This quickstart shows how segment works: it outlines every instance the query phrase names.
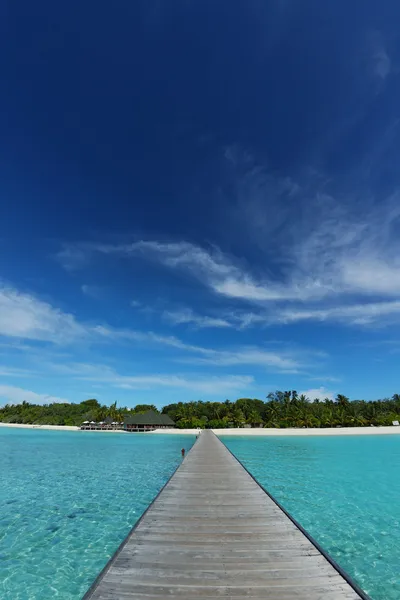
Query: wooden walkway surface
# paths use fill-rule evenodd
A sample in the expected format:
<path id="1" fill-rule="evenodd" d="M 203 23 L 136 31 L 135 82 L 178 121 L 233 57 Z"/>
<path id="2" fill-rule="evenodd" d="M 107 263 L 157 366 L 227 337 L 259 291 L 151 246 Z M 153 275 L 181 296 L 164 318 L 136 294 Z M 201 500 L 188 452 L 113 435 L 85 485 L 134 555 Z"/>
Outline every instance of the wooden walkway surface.
<path id="1" fill-rule="evenodd" d="M 93 585 L 84 598 L 94 600 L 203 600 L 220 599 L 243 600 L 356 600 L 366 596 L 359 595 L 334 567 L 263 490 L 212 432 L 206 430 L 201 435 L 179 468 Z"/>

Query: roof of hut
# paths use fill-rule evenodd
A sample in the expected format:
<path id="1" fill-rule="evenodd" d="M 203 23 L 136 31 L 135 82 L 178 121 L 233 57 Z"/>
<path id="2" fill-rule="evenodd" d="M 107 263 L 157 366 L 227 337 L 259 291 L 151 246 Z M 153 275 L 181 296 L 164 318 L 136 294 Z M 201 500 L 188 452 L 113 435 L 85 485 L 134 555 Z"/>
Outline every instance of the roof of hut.
<path id="1" fill-rule="evenodd" d="M 168 425 L 172 426 L 176 424 L 172 420 L 168 415 L 157 413 L 151 410 L 150 410 L 142 414 L 130 414 L 125 416 L 124 422 L 125 424 L 140 425 Z"/>

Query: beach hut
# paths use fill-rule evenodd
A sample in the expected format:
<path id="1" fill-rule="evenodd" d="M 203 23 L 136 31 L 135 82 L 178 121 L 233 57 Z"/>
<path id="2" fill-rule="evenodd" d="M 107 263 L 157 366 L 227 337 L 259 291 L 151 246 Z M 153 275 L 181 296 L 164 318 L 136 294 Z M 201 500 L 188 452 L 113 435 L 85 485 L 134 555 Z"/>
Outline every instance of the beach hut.
<path id="1" fill-rule="evenodd" d="M 157 413 L 151 410 L 150 410 L 142 414 L 132 414 L 126 415 L 124 422 L 124 430 L 130 432 L 140 432 L 153 431 L 157 429 L 169 429 L 175 427 L 175 422 L 166 415 Z"/>

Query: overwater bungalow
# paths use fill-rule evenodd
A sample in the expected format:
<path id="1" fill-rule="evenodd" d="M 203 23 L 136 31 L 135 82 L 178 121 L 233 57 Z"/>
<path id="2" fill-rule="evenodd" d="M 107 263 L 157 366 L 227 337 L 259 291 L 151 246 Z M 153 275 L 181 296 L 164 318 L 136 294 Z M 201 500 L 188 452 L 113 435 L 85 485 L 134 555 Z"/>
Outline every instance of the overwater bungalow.
<path id="1" fill-rule="evenodd" d="M 102 423 L 102 429 L 113 430 L 119 430 L 123 428 L 123 423 L 118 422 L 113 420 L 112 417 L 106 417 Z"/>
<path id="2" fill-rule="evenodd" d="M 81 430 L 123 430 L 123 423 L 115 421 L 110 417 L 106 417 L 103 421 L 98 422 L 85 420 L 80 426 Z"/>
<path id="3" fill-rule="evenodd" d="M 94 421 L 89 421 L 85 420 L 81 425 L 81 430 L 93 430 L 100 429 L 101 427 L 100 423 L 98 423 Z"/>
<path id="4" fill-rule="evenodd" d="M 107 417 L 103 420 L 99 422 L 85 420 L 81 425 L 81 430 L 116 430 L 114 431 L 123 430 L 133 432 L 153 431 L 156 429 L 166 429 L 175 427 L 175 423 L 166 414 L 160 414 L 150 410 L 143 414 L 132 414 L 126 415 L 124 422 L 113 421 L 112 417 Z"/>
<path id="5" fill-rule="evenodd" d="M 166 415 L 157 413 L 151 410 L 150 410 L 143 414 L 137 414 L 127 415 L 124 421 L 124 430 L 130 432 L 140 432 L 153 431 L 157 429 L 168 429 L 175 428 L 175 422 Z"/>

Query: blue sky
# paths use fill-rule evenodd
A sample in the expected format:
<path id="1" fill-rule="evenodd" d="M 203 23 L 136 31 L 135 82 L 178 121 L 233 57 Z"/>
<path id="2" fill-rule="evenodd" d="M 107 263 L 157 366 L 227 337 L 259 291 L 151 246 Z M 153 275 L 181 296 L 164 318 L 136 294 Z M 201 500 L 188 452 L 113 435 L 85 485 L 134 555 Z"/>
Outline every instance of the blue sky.
<path id="1" fill-rule="evenodd" d="M 400 311 L 400 69 L 399 4 L 393 0 L 322 3 L 318 0 L 247 0 L 216 3 L 209 0 L 107 2 L 6 2 L 1 9 L 0 189 L 0 402 L 97 399 L 129 405 L 147 401 L 160 405 L 180 400 L 264 397 L 273 389 L 292 389 L 323 397 L 342 392 L 353 398 L 373 399 L 399 393 Z"/>

